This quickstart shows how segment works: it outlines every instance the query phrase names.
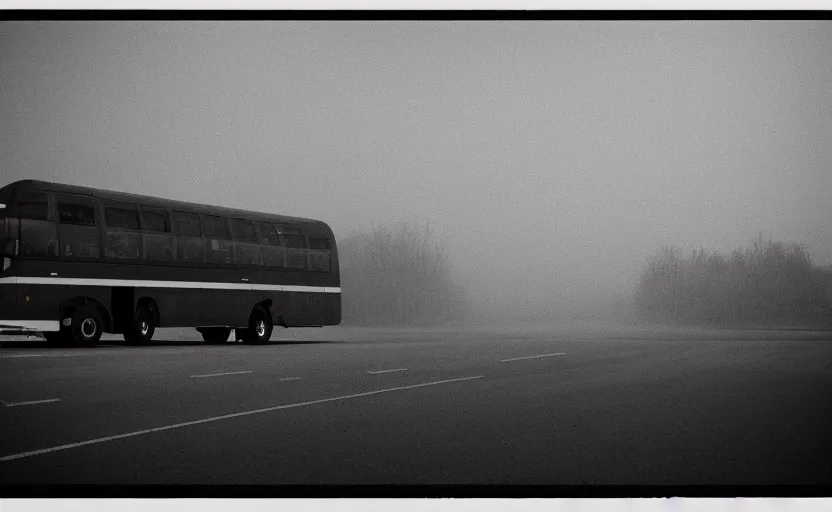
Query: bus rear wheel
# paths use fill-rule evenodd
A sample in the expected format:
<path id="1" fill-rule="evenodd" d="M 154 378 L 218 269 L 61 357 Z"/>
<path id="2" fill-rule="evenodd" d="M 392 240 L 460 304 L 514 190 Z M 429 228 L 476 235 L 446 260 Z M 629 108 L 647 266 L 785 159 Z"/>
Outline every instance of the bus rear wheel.
<path id="1" fill-rule="evenodd" d="M 96 346 L 102 334 L 103 321 L 97 308 L 88 304 L 79 307 L 71 316 L 71 323 L 68 329 L 68 337 L 73 345 L 88 347 Z"/>
<path id="2" fill-rule="evenodd" d="M 156 316 L 150 304 L 142 304 L 137 309 L 132 324 L 128 326 L 123 335 L 126 342 L 137 345 L 142 345 L 150 343 L 155 332 L 156 326 Z"/>
<path id="3" fill-rule="evenodd" d="M 208 328 L 198 329 L 204 341 L 208 343 L 223 343 L 227 341 L 229 337 L 231 332 L 231 328 L 220 327 L 215 328 Z"/>
<path id="4" fill-rule="evenodd" d="M 242 339 L 244 343 L 253 344 L 263 344 L 268 343 L 271 337 L 273 329 L 273 323 L 271 315 L 269 311 L 262 307 L 256 307 L 252 312 L 249 321 L 249 325 L 244 331 Z"/>

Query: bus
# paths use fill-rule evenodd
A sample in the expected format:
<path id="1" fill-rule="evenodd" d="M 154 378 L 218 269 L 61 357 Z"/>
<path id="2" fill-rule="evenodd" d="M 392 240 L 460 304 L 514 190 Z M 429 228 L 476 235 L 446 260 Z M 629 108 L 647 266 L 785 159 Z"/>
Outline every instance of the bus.
<path id="1" fill-rule="evenodd" d="M 19 180 L 0 189 L 0 334 L 42 333 L 49 343 L 64 346 L 95 346 L 103 333 L 121 334 L 129 344 L 149 344 L 157 327 L 194 327 L 208 343 L 227 342 L 233 329 L 239 341 L 258 345 L 269 341 L 274 327 L 319 327 L 341 323 L 341 293 L 337 246 L 333 233 L 325 222 L 308 219 L 220 207 L 35 180 Z"/>

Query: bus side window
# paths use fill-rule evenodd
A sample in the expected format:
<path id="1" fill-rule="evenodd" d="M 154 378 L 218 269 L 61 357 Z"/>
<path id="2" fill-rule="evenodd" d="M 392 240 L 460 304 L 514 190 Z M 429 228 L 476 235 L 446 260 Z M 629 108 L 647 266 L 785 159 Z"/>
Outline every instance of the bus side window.
<path id="1" fill-rule="evenodd" d="M 260 235 L 261 251 L 263 259 L 263 265 L 272 268 L 281 268 L 285 267 L 285 250 L 281 245 L 280 237 L 275 226 L 267 222 L 256 222 Z"/>
<path id="2" fill-rule="evenodd" d="M 327 238 L 322 238 L 310 237 L 310 248 L 308 252 L 308 265 L 310 270 L 329 272 L 330 268 L 330 240 Z"/>
<path id="3" fill-rule="evenodd" d="M 296 269 L 306 269 L 306 259 L 305 250 L 306 246 L 305 239 L 301 231 L 297 228 L 286 226 L 276 225 L 282 244 L 286 249 L 287 256 L 286 259 L 286 267 Z"/>
<path id="4" fill-rule="evenodd" d="M 232 255 L 233 243 L 230 239 L 227 223 L 225 218 L 213 215 L 202 215 L 203 223 L 203 235 L 206 240 L 206 262 L 217 264 L 232 264 L 233 260 Z"/>
<path id="5" fill-rule="evenodd" d="M 196 213 L 177 211 L 173 211 L 172 214 L 176 229 L 177 247 L 177 261 L 200 262 L 205 262 L 204 242 L 202 235 L 200 216 Z"/>
<path id="6" fill-rule="evenodd" d="M 139 228 L 138 210 L 136 205 L 128 204 L 105 204 L 105 254 L 107 258 L 124 259 L 141 259 L 143 251 L 143 245 L 142 234 L 137 232 Z"/>
<path id="7" fill-rule="evenodd" d="M 99 230 L 96 220 L 96 205 L 93 197 L 65 194 L 56 194 L 58 207 L 60 248 L 60 254 L 62 258 L 72 258 L 95 259 L 100 258 L 100 249 Z"/>
<path id="8" fill-rule="evenodd" d="M 50 220 L 48 196 L 44 193 L 33 192 L 26 194 L 19 198 L 16 204 L 16 215 L 20 223 L 20 255 L 35 257 L 58 257 L 57 228 L 54 222 Z"/>
<path id="9" fill-rule="evenodd" d="M 141 205 L 141 228 L 143 232 L 144 244 L 144 249 L 143 259 L 151 261 L 173 261 L 173 237 L 171 234 L 171 228 L 169 216 L 167 211 L 161 208 Z"/>
<path id="10" fill-rule="evenodd" d="M 261 265 L 260 256 L 260 247 L 257 232 L 254 226 L 253 222 L 241 219 L 233 218 L 230 221 L 232 238 L 234 238 L 234 250 L 233 258 L 235 264 L 245 266 L 257 266 Z"/>

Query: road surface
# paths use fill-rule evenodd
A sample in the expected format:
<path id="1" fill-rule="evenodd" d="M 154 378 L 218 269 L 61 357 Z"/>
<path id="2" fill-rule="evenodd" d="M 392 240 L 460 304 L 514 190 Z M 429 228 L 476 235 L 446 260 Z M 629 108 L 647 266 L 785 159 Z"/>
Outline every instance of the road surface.
<path id="1" fill-rule="evenodd" d="M 129 347 L 104 340 L 108 346 L 85 349 L 55 349 L 35 341 L 0 341 L 0 484 L 310 484 L 777 485 L 832 485 L 832 333 L 789 331 L 695 331 L 527 326 L 521 328 L 369 329 L 332 328 L 274 332 L 283 339 L 264 346 L 200 344 L 192 330 L 161 329 L 153 346 Z"/>

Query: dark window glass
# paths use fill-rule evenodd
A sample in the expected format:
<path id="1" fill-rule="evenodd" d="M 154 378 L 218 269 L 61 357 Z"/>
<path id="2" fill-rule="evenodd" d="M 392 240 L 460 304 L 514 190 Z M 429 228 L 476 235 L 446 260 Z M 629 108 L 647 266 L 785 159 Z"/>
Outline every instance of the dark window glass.
<path id="1" fill-rule="evenodd" d="M 252 222 L 239 219 L 230 219 L 232 237 L 237 241 L 241 241 L 253 243 L 258 243 L 257 234 L 254 225 Z"/>
<path id="2" fill-rule="evenodd" d="M 319 250 L 321 251 L 309 251 L 307 255 L 308 259 L 308 269 L 315 271 L 324 271 L 328 272 L 330 269 L 330 251 Z"/>
<path id="3" fill-rule="evenodd" d="M 260 235 L 260 243 L 264 245 L 269 245 L 280 246 L 280 239 L 275 226 L 266 222 L 256 222 Z"/>
<path id="4" fill-rule="evenodd" d="M 306 255 L 304 249 L 290 248 L 286 248 L 286 268 L 301 269 L 306 269 Z"/>
<path id="5" fill-rule="evenodd" d="M 206 261 L 210 263 L 221 264 L 233 264 L 233 242 L 224 240 L 211 239 L 205 241 Z"/>
<path id="6" fill-rule="evenodd" d="M 27 219 L 20 219 L 20 228 L 21 238 L 19 251 L 21 255 L 35 257 L 58 257 L 58 249 L 57 232 L 55 223 L 47 221 Z"/>
<path id="7" fill-rule="evenodd" d="M 95 206 L 92 198 L 80 196 L 58 196 L 58 203 L 59 221 L 63 224 L 96 225 L 95 214 Z"/>
<path id="8" fill-rule="evenodd" d="M 48 218 L 48 200 L 46 195 L 42 193 L 30 193 L 22 196 L 17 203 L 17 218 L 46 221 Z"/>
<path id="9" fill-rule="evenodd" d="M 177 241 L 177 257 L 178 261 L 198 262 L 204 262 L 205 258 L 204 253 L 204 240 L 201 238 L 183 238 L 179 237 Z"/>
<path id="10" fill-rule="evenodd" d="M 106 258 L 126 259 L 141 259 L 143 250 L 143 245 L 142 234 L 119 231 L 107 231 L 105 234 L 105 254 Z"/>
<path id="11" fill-rule="evenodd" d="M 144 236 L 144 259 L 151 261 L 173 261 L 173 243 L 174 237 L 170 235 L 145 233 Z M 202 239 L 197 241 L 201 243 Z"/>
<path id="12" fill-rule="evenodd" d="M 174 211 L 173 214 L 174 221 L 176 225 L 178 236 L 191 237 L 202 237 L 202 234 L 200 226 L 200 218 L 198 214 L 186 212 Z"/>
<path id="13" fill-rule="evenodd" d="M 90 258 L 94 259 L 99 257 L 99 232 L 98 227 L 69 224 L 61 224 L 60 231 L 61 256 L 67 258 Z"/>
<path id="14" fill-rule="evenodd" d="M 137 230 L 139 226 L 138 212 L 135 206 L 105 206 L 105 223 L 107 228 L 130 229 Z"/>
<path id="15" fill-rule="evenodd" d="M 330 240 L 326 238 L 310 238 L 310 249 L 317 250 L 330 250 Z"/>
<path id="16" fill-rule="evenodd" d="M 305 248 L 306 246 L 305 240 L 301 232 L 298 228 L 294 228 L 286 226 L 276 225 L 277 230 L 281 239 L 281 245 L 291 248 Z"/>
<path id="17" fill-rule="evenodd" d="M 234 263 L 238 265 L 249 266 L 257 266 L 261 265 L 260 260 L 260 250 L 261 246 L 259 244 L 234 241 Z"/>
<path id="18" fill-rule="evenodd" d="M 210 215 L 203 215 L 203 225 L 204 237 L 212 239 L 228 239 L 227 227 L 225 219 L 222 217 Z"/>
<path id="19" fill-rule="evenodd" d="M 277 245 L 261 245 L 261 251 L 263 259 L 263 265 L 270 267 L 279 268 L 285 267 L 286 250 L 284 248 Z"/>
<path id="20" fill-rule="evenodd" d="M 170 224 L 167 212 L 162 209 L 148 207 L 142 206 L 142 229 L 146 231 L 161 232 L 171 232 Z"/>

